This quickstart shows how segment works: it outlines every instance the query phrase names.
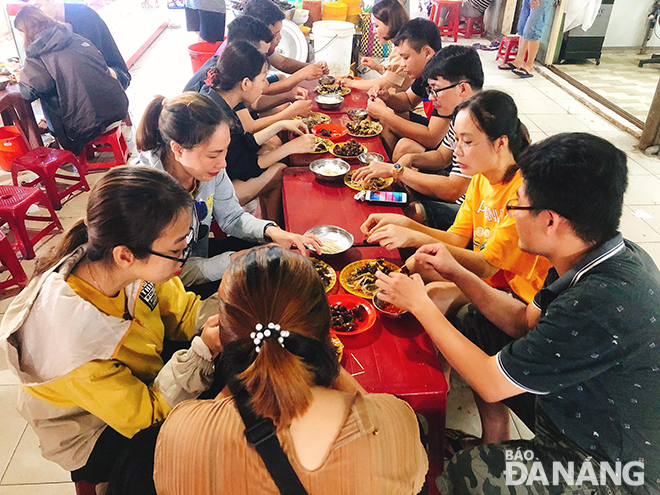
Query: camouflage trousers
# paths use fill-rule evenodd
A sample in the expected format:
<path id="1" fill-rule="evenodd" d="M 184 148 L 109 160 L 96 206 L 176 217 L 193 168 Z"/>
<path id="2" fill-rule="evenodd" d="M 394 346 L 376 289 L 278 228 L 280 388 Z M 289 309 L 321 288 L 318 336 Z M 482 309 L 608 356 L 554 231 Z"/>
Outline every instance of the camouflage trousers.
<path id="1" fill-rule="evenodd" d="M 659 494 L 658 485 L 645 479 L 644 486 L 617 486 L 610 477 L 606 477 L 607 484 L 603 485 L 600 475 L 600 463 L 576 445 L 550 433 L 553 427 L 539 414 L 535 427 L 536 435 L 533 440 L 522 440 L 481 446 L 461 451 L 452 457 L 446 466 L 444 474 L 436 480 L 437 487 L 443 495 L 497 495 L 501 494 L 516 495 L 592 495 Z M 596 483 L 585 481 L 578 485 L 566 482 L 564 477 L 557 475 L 558 484 L 553 485 L 553 469 L 559 462 L 566 470 L 571 462 L 574 467 L 573 482 L 577 482 L 583 463 L 590 463 L 597 478 Z M 548 483 L 538 477 L 540 469 L 547 475 Z"/>

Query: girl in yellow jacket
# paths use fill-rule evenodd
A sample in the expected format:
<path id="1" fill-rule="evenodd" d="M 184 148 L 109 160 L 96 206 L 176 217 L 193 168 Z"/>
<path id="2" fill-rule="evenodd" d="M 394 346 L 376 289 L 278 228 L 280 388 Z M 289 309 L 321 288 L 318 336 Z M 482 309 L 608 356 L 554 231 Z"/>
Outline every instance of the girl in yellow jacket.
<path id="1" fill-rule="evenodd" d="M 196 397 L 212 384 L 215 358 L 220 350 L 216 315 L 206 321 L 199 297 L 185 291 L 177 276 L 190 253 L 189 245 L 195 237 L 191 196 L 168 174 L 145 167 L 120 167 L 106 173 L 91 191 L 85 220 L 77 223 L 66 233 L 56 252 L 39 264 L 30 285 L 15 298 L 3 318 L 0 333 L 10 366 L 20 379 L 19 410 L 39 436 L 43 456 L 72 472 L 72 480 L 96 483 L 109 482 L 109 493 L 150 493 L 134 481 L 135 471 L 144 468 L 146 482 L 151 482 L 150 464 L 156 432 L 149 428 L 162 422 L 176 403 Z M 161 357 L 165 339 L 193 342 L 187 350 L 179 350 L 166 364 Z M 116 489 L 122 484 L 134 487 L 126 491 Z M 208 309 L 217 314 L 217 306 Z"/>

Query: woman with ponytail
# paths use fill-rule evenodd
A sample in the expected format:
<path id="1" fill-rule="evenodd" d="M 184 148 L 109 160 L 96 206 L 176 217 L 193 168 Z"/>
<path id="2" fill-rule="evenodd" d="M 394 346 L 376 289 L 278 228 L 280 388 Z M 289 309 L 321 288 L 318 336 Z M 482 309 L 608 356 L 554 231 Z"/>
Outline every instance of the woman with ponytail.
<path id="1" fill-rule="evenodd" d="M 206 319 L 203 313 L 215 314 L 217 307 L 204 307 L 197 296 L 186 292 L 177 276 L 190 253 L 192 200 L 188 193 L 168 174 L 145 167 L 119 167 L 106 173 L 91 190 L 85 219 L 72 226 L 52 255 L 40 260 L 31 283 L 13 301 L 2 320 L 0 338 L 4 341 L 8 362 L 20 380 L 19 410 L 38 435 L 43 456 L 71 472 L 72 481 L 110 482 L 109 493 L 154 494 L 149 457 L 153 452 L 156 431 L 152 427 L 163 421 L 175 405 L 208 389 L 213 380 L 214 359 L 221 350 L 216 315 Z M 164 340 L 192 341 L 186 350 L 177 351 L 167 363 L 161 356 Z"/>
<path id="2" fill-rule="evenodd" d="M 213 75 L 211 87 L 205 86 L 201 91 L 212 99 L 221 110 L 232 117 L 231 143 L 227 155 L 227 173 L 232 181 L 241 205 L 245 205 L 255 199 L 260 198 L 263 217 L 276 221 L 282 221 L 281 186 L 281 174 L 286 165 L 280 161 L 292 154 L 312 152 L 315 146 L 314 135 L 310 134 L 306 125 L 300 120 L 280 120 L 253 134 L 245 131 L 238 113 L 244 107 L 250 108 L 262 94 L 267 84 L 266 80 L 268 64 L 265 55 L 250 43 L 243 41 L 230 42 L 217 61 L 217 69 Z M 282 131 L 289 131 L 299 136 L 282 145 L 276 135 Z"/>
<path id="3" fill-rule="evenodd" d="M 243 407 L 258 417 L 274 424 L 277 437 L 291 465 L 308 493 L 316 495 L 345 493 L 364 494 L 380 493 L 413 495 L 421 490 L 427 468 L 427 462 L 414 413 L 406 403 L 390 395 L 368 394 L 340 367 L 329 335 L 330 311 L 323 287 L 311 263 L 303 257 L 274 245 L 255 248 L 237 256 L 225 275 L 220 287 L 220 338 L 228 386 L 214 401 L 189 401 L 176 408 L 159 433 L 154 469 L 156 487 L 160 495 L 247 494 L 275 495 L 280 493 L 259 455 L 247 442 L 244 423 L 236 405 Z"/>
<path id="4" fill-rule="evenodd" d="M 215 292 L 234 252 L 265 242 L 274 242 L 286 248 L 297 247 L 301 252 L 306 253 L 305 245 L 310 245 L 320 253 L 320 243 L 315 236 L 294 234 L 283 230 L 274 221 L 258 219 L 242 209 L 226 170 L 232 120 L 231 115 L 219 109 L 210 98 L 199 93 L 187 92 L 173 98 L 156 97 L 147 107 L 137 130 L 136 141 L 141 163 L 169 173 L 191 194 L 195 202 L 196 221 L 201 224 L 198 236 L 193 245 L 192 257 L 184 267 L 180 277 L 186 287 L 197 286 L 193 289 L 204 297 Z M 209 239 L 208 234 L 212 220 L 216 221 L 220 227 L 229 237 L 225 239 Z"/>
<path id="5" fill-rule="evenodd" d="M 528 132 L 519 120 L 516 105 L 509 95 L 500 91 L 491 90 L 478 93 L 457 107 L 454 125 L 457 143 L 454 151 L 458 165 L 463 173 L 473 177 L 453 225 L 446 231 L 429 228 L 402 215 L 384 214 L 371 215 L 362 227 L 370 242 L 377 242 L 390 249 L 405 247 L 418 247 L 440 241 L 446 244 L 452 255 L 464 266 L 497 287 L 511 291 L 528 303 L 540 289 L 550 266 L 547 259 L 525 253 L 518 247 L 518 236 L 514 220 L 508 217 L 505 209 L 507 202 L 516 198 L 516 193 L 522 182 L 515 159 L 529 144 Z"/>

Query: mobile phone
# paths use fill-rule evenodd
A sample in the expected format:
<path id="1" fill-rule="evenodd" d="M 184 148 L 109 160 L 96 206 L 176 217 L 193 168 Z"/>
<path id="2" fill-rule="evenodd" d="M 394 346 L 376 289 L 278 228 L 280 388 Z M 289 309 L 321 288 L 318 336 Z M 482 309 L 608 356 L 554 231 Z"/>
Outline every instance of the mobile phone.
<path id="1" fill-rule="evenodd" d="M 408 202 L 407 193 L 403 192 L 370 191 L 366 191 L 366 201 L 385 203 L 404 204 Z"/>

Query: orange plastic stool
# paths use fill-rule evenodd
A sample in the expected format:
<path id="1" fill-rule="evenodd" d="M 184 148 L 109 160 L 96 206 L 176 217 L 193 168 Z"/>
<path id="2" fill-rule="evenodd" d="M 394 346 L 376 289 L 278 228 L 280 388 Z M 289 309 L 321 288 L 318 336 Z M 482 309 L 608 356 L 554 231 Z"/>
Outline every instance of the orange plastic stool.
<path id="1" fill-rule="evenodd" d="M 114 128 L 91 141 L 80 154 L 78 158 L 81 164 L 85 165 L 87 170 L 92 169 L 109 168 L 126 164 L 130 155 L 127 144 L 122 132 L 121 125 L 117 126 L 119 127 Z M 113 159 L 109 161 L 95 162 L 92 163 L 88 162 L 88 156 L 92 156 L 96 152 L 113 152 Z"/>
<path id="2" fill-rule="evenodd" d="M 42 184 L 51 203 L 56 210 L 62 207 L 61 200 L 80 188 L 89 192 L 90 188 L 86 180 L 87 164 L 80 164 L 73 152 L 57 149 L 40 147 L 32 150 L 21 157 L 14 160 L 11 167 L 13 185 L 18 186 L 18 174 L 25 170 L 32 172 L 39 177 L 31 181 L 20 184 L 27 187 L 32 187 Z M 78 176 L 58 173 L 59 168 L 67 164 L 72 164 L 77 172 Z M 63 189 L 60 193 L 55 178 L 76 182 Z"/>
<path id="3" fill-rule="evenodd" d="M 458 32 L 466 38 L 464 39 L 471 39 L 472 36 L 475 35 L 483 36 L 484 32 L 484 28 L 483 17 L 467 17 L 459 16 L 459 22 L 463 22 L 466 24 L 462 28 L 459 24 Z M 475 29 L 475 24 L 478 23 L 479 27 Z"/>
<path id="4" fill-rule="evenodd" d="M 430 20 L 438 26 L 441 36 L 453 36 L 455 42 L 457 41 L 459 24 L 459 11 L 461 3 L 461 0 L 433 0 L 430 16 Z M 446 26 L 443 22 L 440 15 L 441 9 L 445 7 L 449 9 L 449 14 Z"/>
<path id="5" fill-rule="evenodd" d="M 45 236 L 56 228 L 63 230 L 62 226 L 52 206 L 44 192 L 39 188 L 34 188 L 11 186 L 0 186 L 0 219 L 3 223 L 7 223 L 16 236 L 16 243 L 13 247 L 17 247 L 26 259 L 31 259 L 35 258 L 34 245 Z M 25 224 L 25 220 L 47 222 L 46 226 L 32 238 L 30 238 Z M 49 211 L 50 217 L 28 215 L 28 208 L 34 204 L 39 204 Z"/>
<path id="6" fill-rule="evenodd" d="M 1 231 L 0 233 L 0 262 L 2 265 L 0 272 L 9 271 L 10 273 L 10 277 L 0 283 L 0 290 L 16 285 L 22 288 L 27 284 L 27 276 L 20 263 L 9 241 Z"/>
<path id="7" fill-rule="evenodd" d="M 520 39 L 519 35 L 511 35 L 509 36 L 504 36 L 501 41 L 499 48 L 498 53 L 495 60 L 501 59 L 505 64 L 515 59 L 518 51 L 518 47 Z"/>

